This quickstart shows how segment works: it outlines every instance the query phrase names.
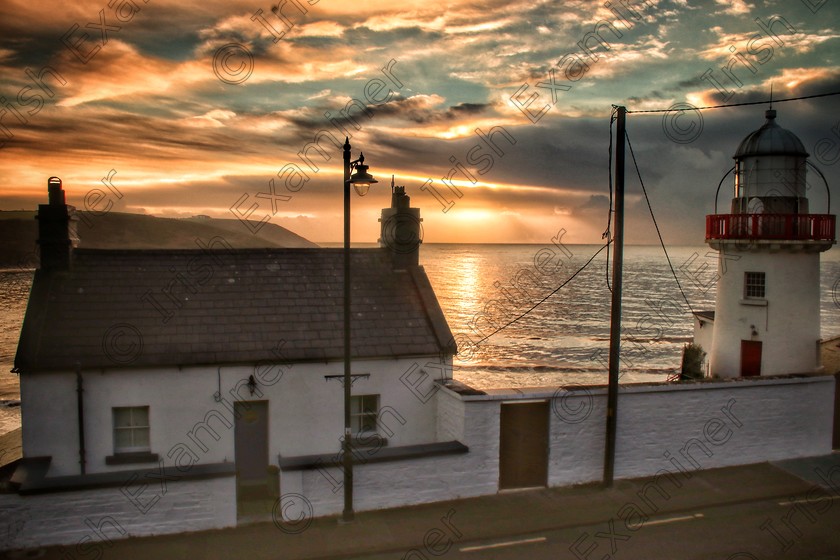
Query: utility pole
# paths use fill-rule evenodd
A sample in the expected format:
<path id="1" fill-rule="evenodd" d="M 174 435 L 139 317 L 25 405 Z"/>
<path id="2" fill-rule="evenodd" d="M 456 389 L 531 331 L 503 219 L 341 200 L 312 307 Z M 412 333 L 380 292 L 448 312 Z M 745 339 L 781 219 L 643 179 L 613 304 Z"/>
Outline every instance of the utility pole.
<path id="1" fill-rule="evenodd" d="M 612 487 L 614 475 L 617 418 L 617 405 L 621 332 L 623 246 L 625 173 L 625 144 L 626 108 L 618 105 L 616 133 L 618 141 L 615 156 L 615 209 L 613 245 L 612 295 L 611 310 L 608 391 L 607 398 L 606 433 L 603 480 L 604 487 Z"/>

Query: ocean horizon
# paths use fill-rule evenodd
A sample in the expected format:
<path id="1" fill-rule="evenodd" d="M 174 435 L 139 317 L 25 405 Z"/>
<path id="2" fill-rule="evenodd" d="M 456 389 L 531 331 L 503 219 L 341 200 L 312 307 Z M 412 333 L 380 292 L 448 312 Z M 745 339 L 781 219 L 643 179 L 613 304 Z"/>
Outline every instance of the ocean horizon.
<path id="1" fill-rule="evenodd" d="M 602 246 L 595 244 L 497 244 L 424 243 L 420 250 L 420 264 L 424 266 L 460 350 L 454 361 L 453 377 L 478 389 L 606 383 L 611 294 L 608 282 L 607 250 L 603 250 L 587 267 L 571 278 Z M 680 368 L 682 349 L 693 337 L 693 311 L 713 310 L 717 270 L 716 253 L 705 245 L 668 247 L 668 251 L 682 291 L 675 280 L 660 245 L 626 245 L 624 255 L 622 322 L 621 383 L 661 381 Z M 17 375 L 10 373 L 31 284 L 33 270 L 0 269 L 0 326 L 0 434 L 20 426 L 20 408 L 1 404 L 20 399 Z M 834 250 L 821 254 L 821 338 L 840 336 L 840 251 Z M 372 242 L 353 247 L 376 247 Z M 194 301 L 200 305 L 200 292 Z M 325 247 L 342 245 L 321 243 Z"/>

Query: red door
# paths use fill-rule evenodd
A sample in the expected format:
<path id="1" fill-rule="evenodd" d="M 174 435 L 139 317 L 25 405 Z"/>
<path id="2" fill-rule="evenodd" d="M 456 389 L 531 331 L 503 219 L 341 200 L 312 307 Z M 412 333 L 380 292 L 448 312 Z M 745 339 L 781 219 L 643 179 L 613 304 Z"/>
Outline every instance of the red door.
<path id="1" fill-rule="evenodd" d="M 741 376 L 759 376 L 761 372 L 762 341 L 753 341 L 741 340 Z"/>

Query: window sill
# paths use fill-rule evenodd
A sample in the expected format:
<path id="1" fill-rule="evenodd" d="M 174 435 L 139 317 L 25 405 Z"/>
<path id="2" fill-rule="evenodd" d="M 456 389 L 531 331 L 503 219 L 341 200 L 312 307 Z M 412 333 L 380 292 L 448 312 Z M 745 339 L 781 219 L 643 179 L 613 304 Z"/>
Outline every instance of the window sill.
<path id="1" fill-rule="evenodd" d="M 762 298 L 762 299 L 757 298 L 755 299 L 742 299 L 738 302 L 743 305 L 754 306 L 761 306 L 765 307 L 768 306 L 768 301 Z"/>
<path id="2" fill-rule="evenodd" d="M 159 460 L 159 454 L 148 452 L 132 452 L 130 453 L 117 453 L 111 456 L 106 456 L 105 461 L 107 465 L 119 465 L 145 463 L 157 463 Z"/>

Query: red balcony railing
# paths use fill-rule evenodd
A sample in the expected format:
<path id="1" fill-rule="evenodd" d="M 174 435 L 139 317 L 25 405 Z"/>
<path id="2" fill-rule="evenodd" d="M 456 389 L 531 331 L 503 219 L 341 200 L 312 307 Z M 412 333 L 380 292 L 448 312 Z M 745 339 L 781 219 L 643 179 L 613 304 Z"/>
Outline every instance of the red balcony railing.
<path id="1" fill-rule="evenodd" d="M 797 241 L 835 241 L 835 216 L 826 214 L 718 214 L 706 216 L 706 239 L 792 240 Z"/>

